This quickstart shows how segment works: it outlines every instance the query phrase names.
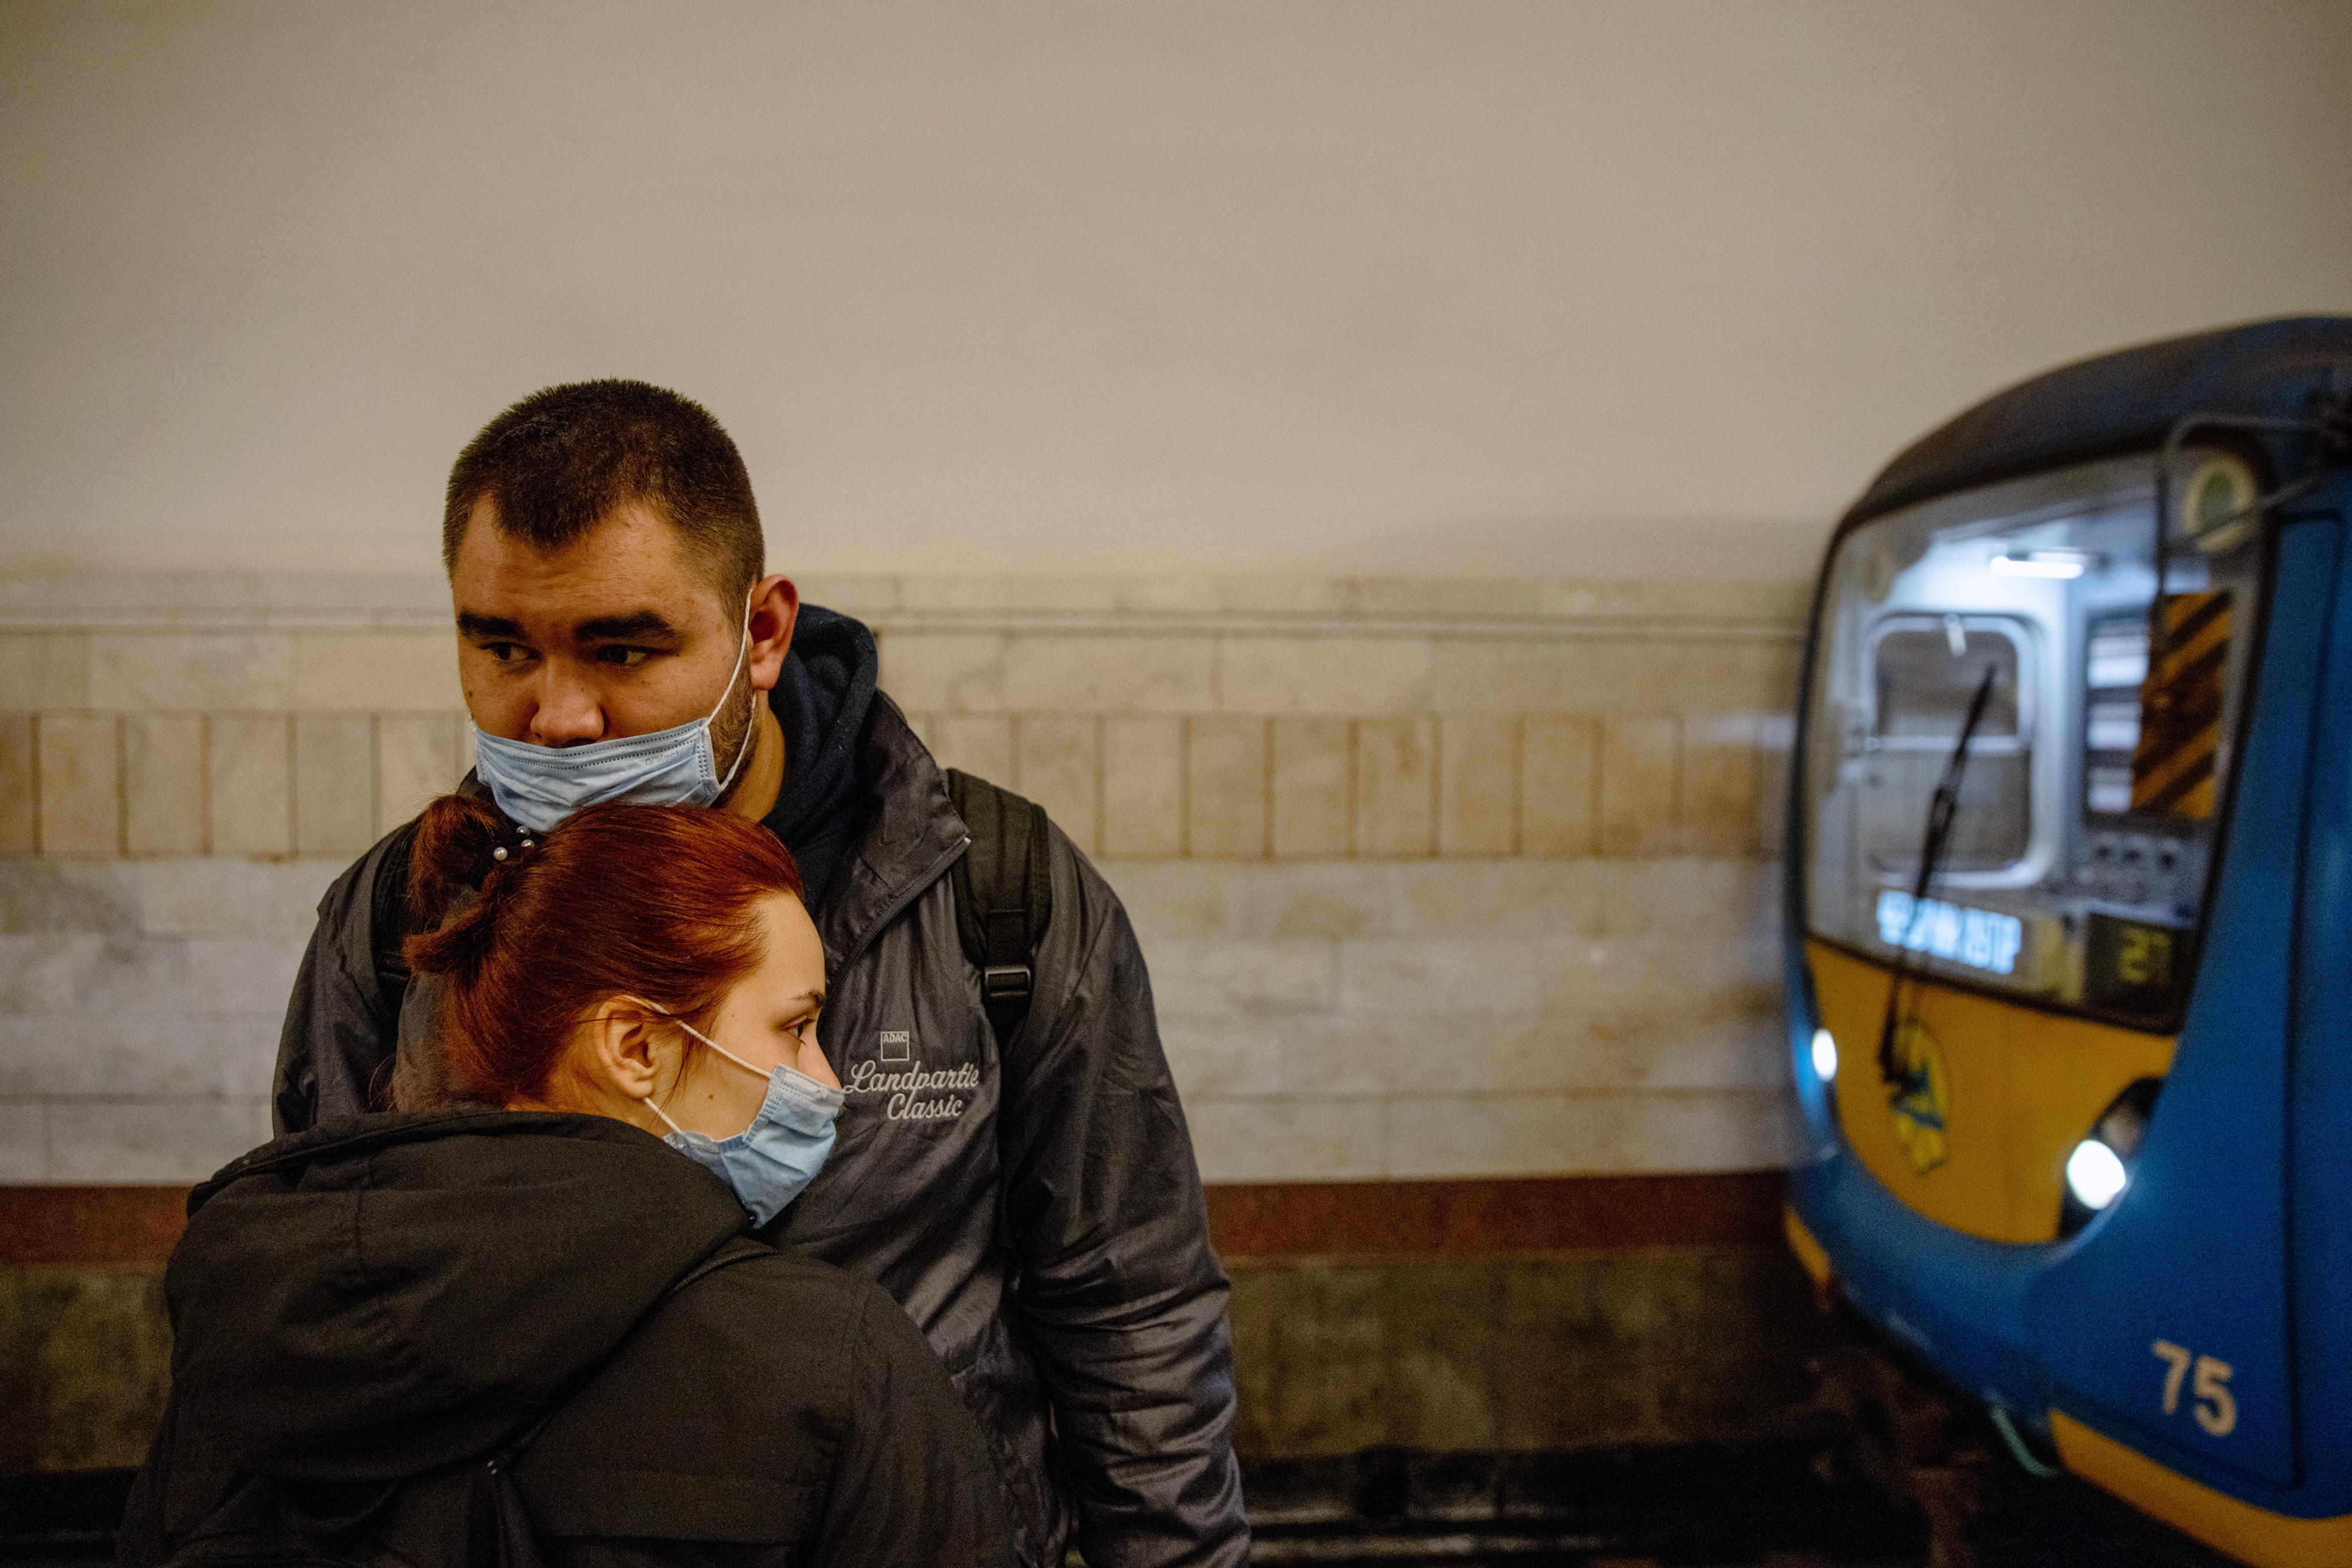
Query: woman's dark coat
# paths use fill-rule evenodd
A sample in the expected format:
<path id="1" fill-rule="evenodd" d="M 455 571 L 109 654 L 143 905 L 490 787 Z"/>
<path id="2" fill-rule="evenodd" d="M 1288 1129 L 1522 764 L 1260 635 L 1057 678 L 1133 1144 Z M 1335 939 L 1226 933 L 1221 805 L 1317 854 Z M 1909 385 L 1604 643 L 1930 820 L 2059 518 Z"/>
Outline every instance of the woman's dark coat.
<path id="1" fill-rule="evenodd" d="M 461 1110 L 356 1118 L 265 1146 L 198 1188 L 165 1281 L 175 1335 L 172 1401 L 125 1520 L 120 1562 L 152 1564 L 200 1526 L 247 1476 L 348 1485 L 393 1479 L 495 1452 L 556 1409 L 512 1469 L 550 1568 L 684 1564 L 1005 1564 L 1013 1556 L 1001 1482 L 986 1445 L 933 1354 L 894 1301 L 874 1284 L 829 1265 L 762 1249 L 672 1288 L 736 1241 L 746 1217 L 727 1185 L 645 1133 L 607 1117 Z"/>

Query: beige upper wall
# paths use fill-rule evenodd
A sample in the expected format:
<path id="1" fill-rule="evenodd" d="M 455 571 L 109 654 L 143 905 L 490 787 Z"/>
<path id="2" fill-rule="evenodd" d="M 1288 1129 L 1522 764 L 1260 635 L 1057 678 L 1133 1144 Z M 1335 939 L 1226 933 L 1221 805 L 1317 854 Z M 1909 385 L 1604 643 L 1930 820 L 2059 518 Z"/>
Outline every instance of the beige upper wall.
<path id="1" fill-rule="evenodd" d="M 153 3 L 0 3 L 0 567 L 421 570 L 433 565 L 439 484 L 456 447 L 503 402 L 549 381 L 629 373 L 678 386 L 719 412 L 747 450 L 780 568 L 836 571 L 1432 573 L 1567 577 L 1789 577 L 1808 569 L 1825 522 L 1891 451 L 1965 402 L 2058 360 L 2230 319 L 2352 305 L 2352 6 L 2225 0 L 1399 3 L 981 5 Z"/>

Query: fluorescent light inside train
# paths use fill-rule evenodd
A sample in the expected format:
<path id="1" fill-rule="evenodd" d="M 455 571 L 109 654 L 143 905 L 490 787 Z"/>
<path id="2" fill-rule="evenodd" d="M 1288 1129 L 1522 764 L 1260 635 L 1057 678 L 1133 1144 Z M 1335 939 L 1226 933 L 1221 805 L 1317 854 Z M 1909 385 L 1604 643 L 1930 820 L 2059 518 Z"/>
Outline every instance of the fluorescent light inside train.
<path id="1" fill-rule="evenodd" d="M 2029 578 L 2068 580 L 2081 577 L 2096 563 L 2097 558 L 2088 552 L 2066 549 L 2036 549 L 2019 554 L 2000 553 L 1991 558 L 1989 568 L 1996 575 Z"/>
<path id="2" fill-rule="evenodd" d="M 1833 1081 L 1838 1069 L 1838 1051 L 1833 1037 L 1825 1028 L 1816 1029 L 1811 1041 L 1811 1061 L 1817 1078 L 1825 1084 Z"/>

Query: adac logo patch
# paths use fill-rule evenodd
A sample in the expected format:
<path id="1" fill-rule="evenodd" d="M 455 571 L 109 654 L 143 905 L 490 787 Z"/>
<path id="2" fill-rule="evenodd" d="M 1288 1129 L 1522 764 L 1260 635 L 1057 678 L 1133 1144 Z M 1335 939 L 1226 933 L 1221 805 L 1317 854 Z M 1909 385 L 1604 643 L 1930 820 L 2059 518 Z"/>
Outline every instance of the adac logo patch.
<path id="1" fill-rule="evenodd" d="M 969 1063 L 929 1069 L 920 1061 L 919 1042 L 912 1030 L 877 1030 L 873 1055 L 854 1061 L 841 1085 L 846 1098 L 870 1097 L 881 1099 L 885 1120 L 896 1122 L 941 1122 L 961 1117 L 981 1082 L 978 1066 Z"/>
<path id="2" fill-rule="evenodd" d="M 1924 1176 L 1946 1162 L 1949 1152 L 1948 1125 L 1950 1100 L 1948 1070 L 1942 1046 L 1924 1025 L 1914 1019 L 1900 1025 L 1892 1045 L 1895 1071 L 1890 1103 L 1893 1135 L 1916 1171 Z"/>

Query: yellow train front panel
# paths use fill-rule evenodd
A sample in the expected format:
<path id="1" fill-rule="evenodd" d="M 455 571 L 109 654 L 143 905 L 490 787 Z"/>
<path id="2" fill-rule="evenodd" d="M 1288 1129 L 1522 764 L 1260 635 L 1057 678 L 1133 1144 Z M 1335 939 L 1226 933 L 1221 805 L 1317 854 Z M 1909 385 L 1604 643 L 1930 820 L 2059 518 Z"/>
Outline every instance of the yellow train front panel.
<path id="1" fill-rule="evenodd" d="M 1895 1082 L 1884 1079 L 1876 1058 L 1892 976 L 1889 967 L 1814 939 L 1806 947 L 1821 1017 L 1839 1048 L 1833 1094 L 1840 1127 L 1852 1149 L 1878 1181 L 1921 1215 L 1969 1235 L 2010 1243 L 2048 1242 L 2057 1238 L 2066 1158 L 2116 1095 L 2137 1079 L 2163 1076 L 2173 1059 L 2174 1039 L 2067 1017 L 1916 977 L 1910 980 L 1895 1042 Z"/>

